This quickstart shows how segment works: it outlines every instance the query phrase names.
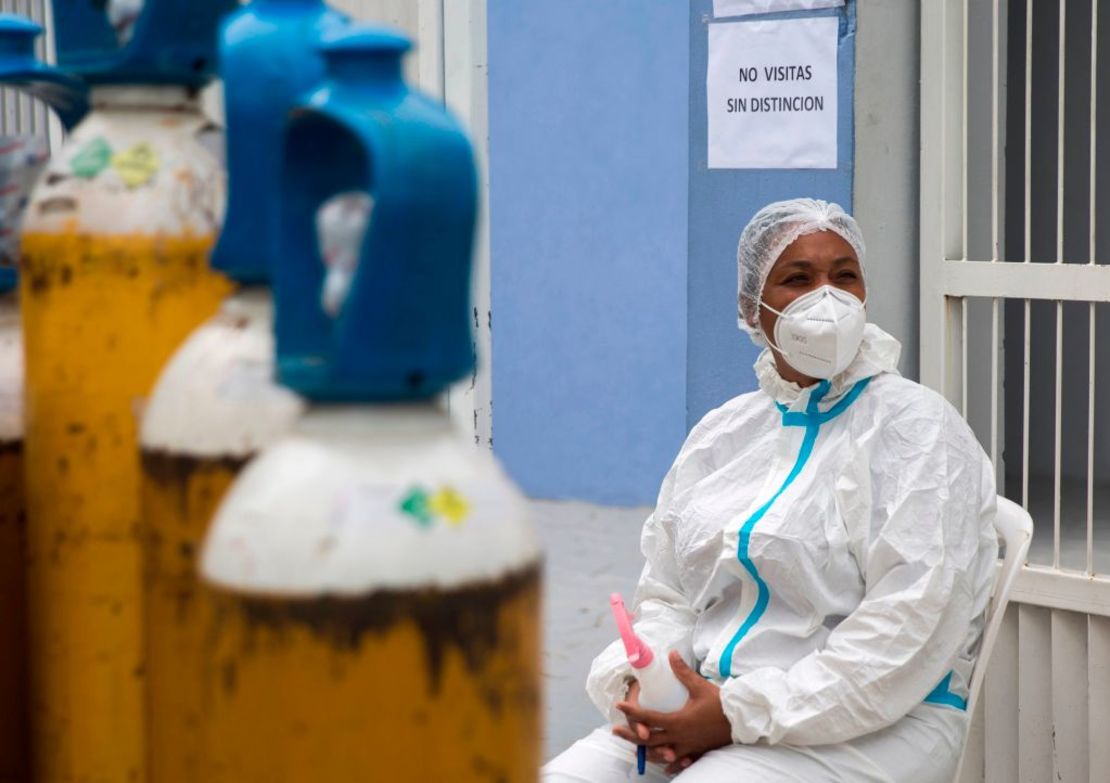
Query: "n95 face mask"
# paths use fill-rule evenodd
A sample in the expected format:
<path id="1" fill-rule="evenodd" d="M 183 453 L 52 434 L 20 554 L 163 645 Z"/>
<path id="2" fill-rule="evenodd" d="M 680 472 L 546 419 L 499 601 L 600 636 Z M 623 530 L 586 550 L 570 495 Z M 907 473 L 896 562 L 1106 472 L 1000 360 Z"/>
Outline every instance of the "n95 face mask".
<path id="1" fill-rule="evenodd" d="M 795 370 L 811 378 L 829 379 L 846 369 L 858 352 L 866 322 L 866 315 L 863 303 L 851 293 L 830 285 L 826 285 L 800 296 L 780 312 L 761 302 L 762 306 L 779 316 L 774 329 L 774 342 L 769 341 L 772 349 L 779 353 Z"/>

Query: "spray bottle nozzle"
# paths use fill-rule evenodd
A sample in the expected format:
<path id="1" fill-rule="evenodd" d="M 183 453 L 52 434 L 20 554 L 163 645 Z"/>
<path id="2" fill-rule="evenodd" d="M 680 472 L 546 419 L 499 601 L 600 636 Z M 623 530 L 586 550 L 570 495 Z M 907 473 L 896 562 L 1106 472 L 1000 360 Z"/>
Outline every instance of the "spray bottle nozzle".
<path id="1" fill-rule="evenodd" d="M 611 608 L 619 630 L 630 663 L 634 668 L 641 669 L 650 665 L 654 657 L 653 650 L 637 636 L 632 625 L 632 617 L 626 608 L 622 596 L 618 593 L 613 593 L 610 597 Z"/>

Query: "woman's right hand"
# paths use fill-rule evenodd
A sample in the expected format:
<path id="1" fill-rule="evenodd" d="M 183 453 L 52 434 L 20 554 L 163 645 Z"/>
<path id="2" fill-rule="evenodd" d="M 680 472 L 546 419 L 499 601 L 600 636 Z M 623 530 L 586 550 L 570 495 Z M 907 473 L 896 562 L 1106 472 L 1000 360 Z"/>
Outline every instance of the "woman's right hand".
<path id="1" fill-rule="evenodd" d="M 640 739 L 644 740 L 648 739 L 650 735 L 650 728 L 644 724 L 638 722 L 629 717 L 627 719 L 629 727 L 633 733 Z M 638 706 L 639 704 L 638 698 L 640 687 L 638 681 L 634 680 L 630 683 L 625 700 Z"/>
<path id="2" fill-rule="evenodd" d="M 668 769 L 669 773 L 673 774 L 689 765 L 690 761 L 684 760 L 677 760 L 673 748 L 668 745 L 659 745 L 648 748 L 647 755 L 648 760 L 655 763 L 666 765 L 672 765 L 675 769 Z M 639 745 L 650 737 L 651 732 L 648 726 L 628 718 L 628 728 L 622 727 L 614 727 L 613 733 L 630 742 Z M 630 684 L 624 701 L 639 708 L 638 698 L 640 687 L 638 681 L 633 680 Z"/>

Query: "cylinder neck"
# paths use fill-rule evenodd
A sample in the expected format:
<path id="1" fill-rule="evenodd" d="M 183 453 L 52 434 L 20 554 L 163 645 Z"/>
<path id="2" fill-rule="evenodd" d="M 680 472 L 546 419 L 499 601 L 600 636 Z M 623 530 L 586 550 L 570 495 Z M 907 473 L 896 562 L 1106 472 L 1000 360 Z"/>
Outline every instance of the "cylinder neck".
<path id="1" fill-rule="evenodd" d="M 446 409 L 437 401 L 413 403 L 392 403 L 357 405 L 339 404 L 314 404 L 295 427 L 297 434 L 328 439 L 351 440 L 388 436 L 432 436 L 449 434 L 452 430 L 452 421 Z"/>
<path id="2" fill-rule="evenodd" d="M 273 310 L 272 293 L 268 286 L 262 285 L 247 285 L 241 287 L 231 296 L 224 300 L 221 310 L 226 314 L 245 318 L 252 322 L 263 324 L 268 329 L 272 326 Z"/>
<path id="3" fill-rule="evenodd" d="M 411 47 L 410 41 L 403 35 L 385 28 L 361 28 L 347 31 L 324 42 L 323 51 L 328 76 L 347 87 L 364 90 L 379 91 L 402 87 L 402 59 Z"/>
<path id="4" fill-rule="evenodd" d="M 195 89 L 176 85 L 166 86 L 138 85 L 105 85 L 95 87 L 91 92 L 90 102 L 95 109 L 141 109 L 165 111 L 195 112 L 201 109 L 199 94 Z"/>
<path id="5" fill-rule="evenodd" d="M 330 53 L 327 62 L 327 72 L 329 77 L 349 87 L 374 90 L 386 90 L 401 86 L 402 80 L 402 64 L 400 55 L 389 53 L 352 53 Z"/>
<path id="6" fill-rule="evenodd" d="M 31 62 L 36 59 L 35 48 L 35 40 L 42 31 L 40 26 L 29 21 L 16 16 L 5 14 L 0 14 L 0 56 L 9 59 L 26 59 Z"/>

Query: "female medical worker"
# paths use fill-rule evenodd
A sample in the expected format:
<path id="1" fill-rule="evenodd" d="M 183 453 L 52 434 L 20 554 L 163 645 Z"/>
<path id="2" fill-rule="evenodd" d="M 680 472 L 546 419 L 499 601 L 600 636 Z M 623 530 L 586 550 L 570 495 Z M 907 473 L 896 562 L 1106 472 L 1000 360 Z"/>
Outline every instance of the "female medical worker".
<path id="1" fill-rule="evenodd" d="M 680 711 L 663 714 L 639 709 L 634 675 L 617 640 L 593 662 L 587 692 L 616 728 L 596 730 L 545 766 L 543 781 L 635 781 L 635 743 L 648 745 L 647 783 L 678 773 L 680 783 L 817 782 L 949 783 L 968 724 L 965 699 L 982 631 L 996 555 L 994 470 L 964 420 L 941 396 L 896 373 L 900 344 L 865 319 L 864 243 L 857 223 L 836 204 L 803 199 L 770 204 L 755 215 L 741 235 L 738 251 L 740 327 L 767 348 L 754 364 L 760 390 L 733 399 L 705 416 L 691 432 L 663 483 L 656 508 L 643 527 L 642 548 L 646 562 L 635 596 L 636 631 L 658 654 L 671 649 L 671 665 L 692 696 Z"/>

